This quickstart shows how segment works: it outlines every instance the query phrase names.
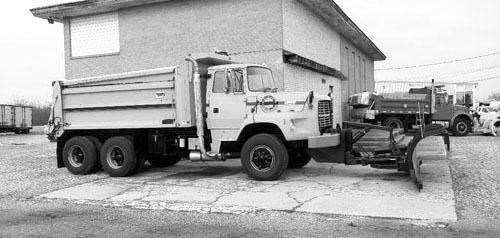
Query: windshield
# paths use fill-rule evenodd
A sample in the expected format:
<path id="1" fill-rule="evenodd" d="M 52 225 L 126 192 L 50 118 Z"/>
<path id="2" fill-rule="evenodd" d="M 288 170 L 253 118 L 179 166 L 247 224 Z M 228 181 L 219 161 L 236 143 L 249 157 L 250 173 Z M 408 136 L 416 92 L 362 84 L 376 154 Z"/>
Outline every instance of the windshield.
<path id="1" fill-rule="evenodd" d="M 266 68 L 260 67 L 248 67 L 247 69 L 248 81 L 248 86 L 250 91 L 263 91 L 263 92 L 276 90 L 275 84 L 273 79 L 271 70 Z"/>

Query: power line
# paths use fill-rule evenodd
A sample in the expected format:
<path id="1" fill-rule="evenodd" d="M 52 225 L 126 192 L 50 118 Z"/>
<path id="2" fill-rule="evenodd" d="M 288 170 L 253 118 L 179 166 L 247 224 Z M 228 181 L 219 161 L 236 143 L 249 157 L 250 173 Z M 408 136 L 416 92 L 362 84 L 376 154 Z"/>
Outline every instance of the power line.
<path id="1" fill-rule="evenodd" d="M 500 75 L 496 76 L 485 78 L 480 79 L 476 80 L 463 81 L 466 82 L 478 82 L 490 80 L 500 78 Z"/>
<path id="2" fill-rule="evenodd" d="M 454 60 L 446 61 L 435 63 L 426 64 L 409 66 L 397 67 L 389 68 L 375 69 L 375 71 L 386 71 L 397 70 L 408 69 L 426 67 L 431 66 L 442 65 L 447 64 L 460 62 L 477 59 L 491 56 L 500 54 L 500 52 L 495 52 L 493 53 L 487 54 L 478 56 L 460 59 Z"/>
<path id="3" fill-rule="evenodd" d="M 445 79 L 453 77 L 462 76 L 470 73 L 474 73 L 487 70 L 496 68 L 500 68 L 500 65 L 495 65 L 493 66 L 477 68 L 470 69 L 462 71 L 452 73 L 436 74 L 431 74 L 424 76 L 423 76 L 404 78 L 396 79 L 401 81 L 408 80 L 427 79 L 433 78 L 437 80 L 441 79 Z"/>
<path id="4" fill-rule="evenodd" d="M 468 80 L 452 82 L 437 81 L 437 83 L 448 83 L 452 84 L 469 83 L 478 83 L 478 82 L 490 80 L 495 79 L 500 79 L 500 75 L 496 75 L 498 76 L 493 76 L 491 77 L 473 80 Z M 377 83 L 394 83 L 392 82 L 399 83 L 428 83 L 432 81 L 428 80 L 430 81 L 411 81 L 413 82 L 398 80 L 379 80 L 381 81 L 376 80 Z"/>

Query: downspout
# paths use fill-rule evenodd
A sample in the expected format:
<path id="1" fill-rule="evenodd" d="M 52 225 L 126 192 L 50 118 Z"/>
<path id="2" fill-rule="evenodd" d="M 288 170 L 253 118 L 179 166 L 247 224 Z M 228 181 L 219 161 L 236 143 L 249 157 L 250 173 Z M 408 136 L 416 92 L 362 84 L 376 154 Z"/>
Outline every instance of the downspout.
<path id="1" fill-rule="evenodd" d="M 198 142 L 201 154 L 201 161 L 206 160 L 220 160 L 221 158 L 219 154 L 214 152 L 207 152 L 205 147 L 204 136 L 204 122 L 202 110 L 202 97 L 201 82 L 198 63 L 196 61 L 191 55 L 187 55 L 185 59 L 193 64 L 193 72 L 194 70 L 193 77 L 194 86 L 195 106 L 196 122 Z"/>

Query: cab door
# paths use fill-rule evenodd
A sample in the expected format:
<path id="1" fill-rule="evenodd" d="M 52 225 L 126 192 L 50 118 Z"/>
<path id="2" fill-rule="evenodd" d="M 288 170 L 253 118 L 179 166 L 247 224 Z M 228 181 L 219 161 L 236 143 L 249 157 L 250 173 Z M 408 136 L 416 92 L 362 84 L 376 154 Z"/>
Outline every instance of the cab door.
<path id="1" fill-rule="evenodd" d="M 438 97 L 440 98 L 436 98 L 436 103 L 435 107 L 436 111 L 435 112 L 432 116 L 432 120 L 437 121 L 449 121 L 453 116 L 454 111 L 453 110 L 453 105 L 447 102 L 446 101 L 443 97 Z"/>
<path id="2" fill-rule="evenodd" d="M 243 123 L 243 122 L 247 116 L 246 111 L 246 99 L 244 83 L 244 69 L 225 69 L 227 70 L 216 71 L 213 77 L 211 95 L 210 94 L 207 110 L 208 116 L 207 123 L 210 130 L 225 130 L 238 131 Z"/>

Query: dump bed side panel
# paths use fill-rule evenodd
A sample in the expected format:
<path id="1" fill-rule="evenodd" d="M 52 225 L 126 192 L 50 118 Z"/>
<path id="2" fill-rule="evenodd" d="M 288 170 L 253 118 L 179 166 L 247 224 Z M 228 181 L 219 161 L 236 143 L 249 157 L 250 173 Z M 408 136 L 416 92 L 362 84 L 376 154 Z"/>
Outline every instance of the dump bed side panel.
<path id="1" fill-rule="evenodd" d="M 189 100 L 189 88 L 183 87 L 175 88 L 176 68 L 172 67 L 161 70 L 154 70 L 128 73 L 117 75 L 109 75 L 92 79 L 84 79 L 79 82 L 71 81 L 64 83 L 62 90 L 63 120 L 65 130 L 90 129 L 115 129 L 138 128 L 154 128 L 177 127 L 177 116 L 185 117 L 187 115 L 177 115 L 176 108 L 176 101 L 183 100 Z M 176 94 L 176 90 L 184 91 Z M 192 126 L 190 123 L 182 126 Z M 175 98 L 180 96 L 186 98 Z"/>
<path id="2" fill-rule="evenodd" d="M 386 113 L 409 114 L 415 114 L 419 112 L 425 114 L 429 114 L 431 109 L 430 106 L 430 101 L 426 100 L 399 99 L 382 99 L 380 105 L 378 109 L 380 113 Z"/>

